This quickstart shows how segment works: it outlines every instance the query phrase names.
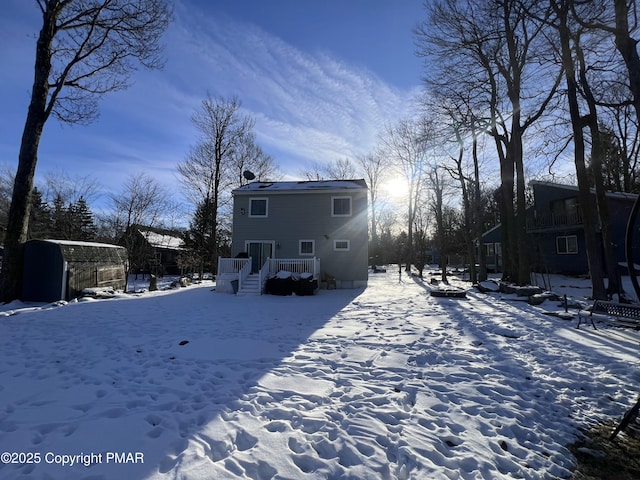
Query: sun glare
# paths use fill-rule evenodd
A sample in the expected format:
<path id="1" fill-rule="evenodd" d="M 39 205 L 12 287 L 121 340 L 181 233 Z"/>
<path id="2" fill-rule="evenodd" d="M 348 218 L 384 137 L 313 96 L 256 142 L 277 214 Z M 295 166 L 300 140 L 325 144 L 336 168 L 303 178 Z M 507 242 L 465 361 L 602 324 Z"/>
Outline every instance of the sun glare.
<path id="1" fill-rule="evenodd" d="M 402 197 L 407 194 L 407 184 L 406 180 L 400 177 L 393 177 L 384 183 L 383 188 L 386 195 L 391 198 L 397 199 Z"/>

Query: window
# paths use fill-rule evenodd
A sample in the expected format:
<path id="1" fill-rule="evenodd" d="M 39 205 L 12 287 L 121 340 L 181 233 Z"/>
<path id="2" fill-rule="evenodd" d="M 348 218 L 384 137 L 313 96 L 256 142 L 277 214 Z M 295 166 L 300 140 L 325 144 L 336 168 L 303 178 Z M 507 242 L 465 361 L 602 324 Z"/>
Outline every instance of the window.
<path id="1" fill-rule="evenodd" d="M 351 216 L 352 212 L 351 211 L 351 197 L 332 197 L 332 216 Z"/>
<path id="2" fill-rule="evenodd" d="M 577 237 L 578 236 L 572 235 L 570 236 L 562 236 L 556 237 L 557 253 L 560 254 L 578 254 Z"/>
<path id="3" fill-rule="evenodd" d="M 350 249 L 350 240 L 335 240 L 334 243 L 334 250 L 337 251 L 349 251 Z"/>
<path id="4" fill-rule="evenodd" d="M 268 217 L 268 198 L 250 198 L 250 206 L 249 217 Z"/>
<path id="5" fill-rule="evenodd" d="M 314 255 L 315 253 L 315 241 L 313 240 L 300 240 L 299 243 L 299 255 Z"/>
<path id="6" fill-rule="evenodd" d="M 551 211 L 554 225 L 574 225 L 582 222 L 581 214 L 578 203 L 576 198 L 566 198 L 568 199 L 558 200 L 551 203 Z"/>

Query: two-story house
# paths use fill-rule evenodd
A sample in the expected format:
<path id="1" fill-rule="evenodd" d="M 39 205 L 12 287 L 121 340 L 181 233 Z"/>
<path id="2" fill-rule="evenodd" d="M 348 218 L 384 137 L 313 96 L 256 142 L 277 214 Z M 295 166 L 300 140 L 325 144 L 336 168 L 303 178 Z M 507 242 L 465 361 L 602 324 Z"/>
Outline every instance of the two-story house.
<path id="1" fill-rule="evenodd" d="M 320 271 L 316 272 L 319 282 L 331 277 L 337 288 L 354 288 L 366 286 L 368 277 L 368 208 L 367 199 L 368 189 L 365 180 L 335 180 L 331 181 L 306 181 L 252 182 L 233 191 L 233 213 L 232 256 L 245 256 L 251 259 L 250 273 L 257 275 L 269 259 L 286 259 L 292 262 L 319 259 Z"/>
<path id="2" fill-rule="evenodd" d="M 533 205 L 527 209 L 526 223 L 528 240 L 528 261 L 532 270 L 553 273 L 587 274 L 589 270 L 585 246 L 584 226 L 582 216 L 582 208 L 579 203 L 578 187 L 541 181 L 530 182 L 533 192 Z M 625 193 L 608 192 L 607 197 L 608 211 L 610 223 L 609 227 L 616 247 L 617 260 L 621 264 L 626 263 L 625 246 L 625 233 L 630 212 L 637 195 Z M 482 244 L 488 268 L 499 271 L 501 263 L 501 226 L 499 225 L 482 235 Z M 596 209 L 595 192 L 592 191 L 590 205 L 586 208 Z M 599 224 L 596 231 L 600 250 L 603 248 Z"/>

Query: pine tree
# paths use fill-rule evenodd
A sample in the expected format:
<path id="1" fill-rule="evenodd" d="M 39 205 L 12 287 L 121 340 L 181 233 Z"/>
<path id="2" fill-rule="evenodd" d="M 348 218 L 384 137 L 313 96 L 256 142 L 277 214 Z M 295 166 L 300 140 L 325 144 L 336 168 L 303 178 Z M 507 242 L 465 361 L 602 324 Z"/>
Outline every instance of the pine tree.
<path id="1" fill-rule="evenodd" d="M 84 198 L 81 196 L 76 203 L 70 206 L 69 211 L 70 222 L 72 227 L 71 236 L 73 240 L 88 241 L 94 240 L 96 238 L 97 230 L 93 219 L 93 215 Z"/>
<path id="2" fill-rule="evenodd" d="M 51 236 L 52 224 L 51 210 L 46 202 L 43 201 L 41 192 L 34 186 L 32 197 L 32 205 L 28 230 L 28 239 L 41 238 L 47 238 Z"/>
<path id="3" fill-rule="evenodd" d="M 61 195 L 59 193 L 53 201 L 52 216 L 52 222 L 51 235 L 53 239 L 70 240 L 71 238 L 71 232 L 69 208 L 64 205 L 64 201 Z"/>

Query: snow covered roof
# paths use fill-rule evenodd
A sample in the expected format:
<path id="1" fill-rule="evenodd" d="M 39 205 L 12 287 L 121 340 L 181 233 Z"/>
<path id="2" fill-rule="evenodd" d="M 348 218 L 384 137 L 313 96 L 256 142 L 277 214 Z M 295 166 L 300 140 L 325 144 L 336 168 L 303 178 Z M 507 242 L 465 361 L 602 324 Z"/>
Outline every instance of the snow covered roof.
<path id="1" fill-rule="evenodd" d="M 354 179 L 350 180 L 305 181 L 256 182 L 253 182 L 233 190 L 233 194 L 254 194 L 259 191 L 262 192 L 267 191 L 271 193 L 299 193 L 323 191 L 325 192 L 363 189 L 367 189 L 367 185 L 364 179 Z"/>
<path id="2" fill-rule="evenodd" d="M 176 249 L 184 248 L 184 242 L 181 237 L 148 229 L 138 228 L 140 233 L 151 246 L 155 248 Z"/>
<path id="3" fill-rule="evenodd" d="M 37 241 L 52 243 L 60 245 L 68 246 L 91 247 L 116 248 L 125 248 L 118 245 L 104 243 L 84 241 L 61 240 L 53 239 L 38 239 Z"/>

